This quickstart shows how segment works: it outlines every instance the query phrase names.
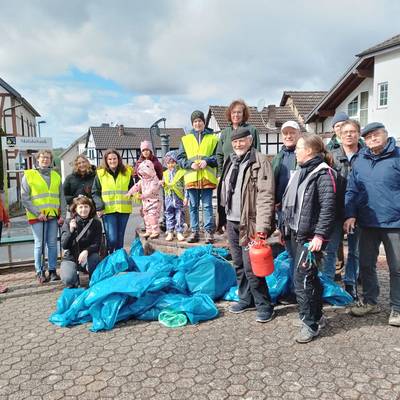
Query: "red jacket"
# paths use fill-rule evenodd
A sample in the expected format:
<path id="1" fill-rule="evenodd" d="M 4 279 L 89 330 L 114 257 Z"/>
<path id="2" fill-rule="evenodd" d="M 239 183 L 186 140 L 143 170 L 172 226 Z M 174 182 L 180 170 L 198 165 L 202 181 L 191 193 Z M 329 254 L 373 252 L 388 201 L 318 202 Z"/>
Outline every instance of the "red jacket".
<path id="1" fill-rule="evenodd" d="M 2 200 L 0 198 L 0 221 L 6 224 L 9 222 L 9 216 L 5 208 L 4 207 Z"/>

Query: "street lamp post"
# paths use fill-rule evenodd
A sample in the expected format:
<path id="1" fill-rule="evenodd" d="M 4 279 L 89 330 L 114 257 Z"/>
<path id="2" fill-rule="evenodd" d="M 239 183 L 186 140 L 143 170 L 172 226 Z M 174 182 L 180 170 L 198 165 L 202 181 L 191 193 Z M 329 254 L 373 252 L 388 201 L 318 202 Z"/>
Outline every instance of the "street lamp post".
<path id="1" fill-rule="evenodd" d="M 38 133 L 40 138 L 41 136 L 41 131 L 40 126 L 41 124 L 45 124 L 47 122 L 44 120 L 40 120 L 42 121 L 38 121 Z"/>

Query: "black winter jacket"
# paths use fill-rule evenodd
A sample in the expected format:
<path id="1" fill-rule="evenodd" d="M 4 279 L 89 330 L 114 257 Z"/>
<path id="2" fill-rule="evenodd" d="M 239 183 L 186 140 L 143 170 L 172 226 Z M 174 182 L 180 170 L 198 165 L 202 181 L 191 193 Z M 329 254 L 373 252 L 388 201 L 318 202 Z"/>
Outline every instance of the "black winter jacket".
<path id="1" fill-rule="evenodd" d="M 334 161 L 333 167 L 337 173 L 337 181 L 336 204 L 336 219 L 339 221 L 343 221 L 345 212 L 345 193 L 347 184 L 347 180 L 352 168 L 352 165 L 355 159 L 355 153 L 350 161 L 344 151 L 342 146 L 338 146 L 334 147 L 331 151 Z M 362 144 L 359 143 L 358 147 L 358 151 L 362 148 Z"/>
<path id="2" fill-rule="evenodd" d="M 71 220 L 70 218 L 66 219 L 62 227 L 61 234 L 61 243 L 64 250 L 66 250 L 63 257 L 65 260 L 77 262 L 79 254 L 84 250 L 88 250 L 88 254 L 99 252 L 102 240 L 102 223 L 95 217 L 91 225 L 79 241 L 78 244 L 75 240 L 86 224 L 87 224 L 90 219 L 84 220 L 79 217 L 76 217 L 77 223 L 77 229 L 72 233 L 70 232 L 69 225 Z"/>
<path id="3" fill-rule="evenodd" d="M 331 170 L 324 169 L 315 173 L 306 188 L 296 238 L 297 242 L 304 242 L 310 240 L 316 235 L 320 236 L 324 240 L 328 240 L 333 229 L 335 219 L 336 197 L 336 182 Z"/>
<path id="4" fill-rule="evenodd" d="M 90 198 L 92 197 L 92 187 L 94 178 L 96 174 L 96 169 L 93 165 L 91 171 L 87 174 L 83 176 L 76 173 L 73 173 L 67 176 L 64 182 L 63 186 L 64 194 L 66 202 L 69 206 L 72 204 L 73 199 L 79 195 L 84 195 Z"/>

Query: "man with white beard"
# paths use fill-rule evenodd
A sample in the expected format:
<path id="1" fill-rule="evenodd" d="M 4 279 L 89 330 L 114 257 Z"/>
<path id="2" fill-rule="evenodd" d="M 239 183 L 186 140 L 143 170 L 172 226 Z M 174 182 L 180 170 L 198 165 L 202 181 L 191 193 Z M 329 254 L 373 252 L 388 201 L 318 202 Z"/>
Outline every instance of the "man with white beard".
<path id="1" fill-rule="evenodd" d="M 229 311 L 233 313 L 241 313 L 245 311 L 257 309 L 256 321 L 262 323 L 271 321 L 274 316 L 274 312 L 265 278 L 256 277 L 253 273 L 249 257 L 248 244 L 254 238 L 266 239 L 273 232 L 274 214 L 274 178 L 271 165 L 266 156 L 261 153 L 252 146 L 252 135 L 247 127 L 240 127 L 231 134 L 233 152 L 227 159 L 224 164 L 218 188 L 218 228 L 226 227 L 230 249 L 237 277 L 239 301 L 230 307 Z"/>

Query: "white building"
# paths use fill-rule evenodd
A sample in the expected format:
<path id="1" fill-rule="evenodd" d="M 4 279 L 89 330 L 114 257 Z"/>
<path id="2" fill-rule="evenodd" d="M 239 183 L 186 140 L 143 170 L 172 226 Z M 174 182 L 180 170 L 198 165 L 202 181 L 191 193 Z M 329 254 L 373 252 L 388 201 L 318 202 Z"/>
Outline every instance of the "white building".
<path id="1" fill-rule="evenodd" d="M 60 167 L 61 171 L 62 181 L 64 181 L 66 176 L 72 173 L 74 165 L 74 161 L 77 156 L 81 154 L 86 153 L 86 145 L 87 133 L 86 133 L 80 137 L 73 142 L 69 147 L 60 154 Z"/>
<path id="2" fill-rule="evenodd" d="M 385 125 L 390 135 L 400 141 L 400 119 L 398 115 L 398 107 L 400 103 L 400 35 L 397 35 L 356 55 L 357 59 L 336 83 L 326 95 L 309 114 L 306 119 L 309 130 L 318 133 L 324 133 L 332 130 L 331 123 L 335 112 L 340 111 L 346 112 L 350 118 L 358 120 L 363 128 L 367 123 L 376 121 L 381 122 Z"/>
<path id="3" fill-rule="evenodd" d="M 5 81 L 0 78 L 0 130 L 7 135 L 36 137 L 36 117 L 40 117 L 40 115 L 25 98 Z M 1 166 L 0 177 L 0 189 L 6 189 L 7 193 L 8 203 L 11 204 L 20 199 L 20 190 L 21 170 L 28 168 L 32 168 L 34 161 L 33 157 L 29 151 L 20 151 L 16 150 L 5 150 L 5 160 Z M 3 185 L 3 164 L 8 172 L 8 181 L 6 185 Z"/>

